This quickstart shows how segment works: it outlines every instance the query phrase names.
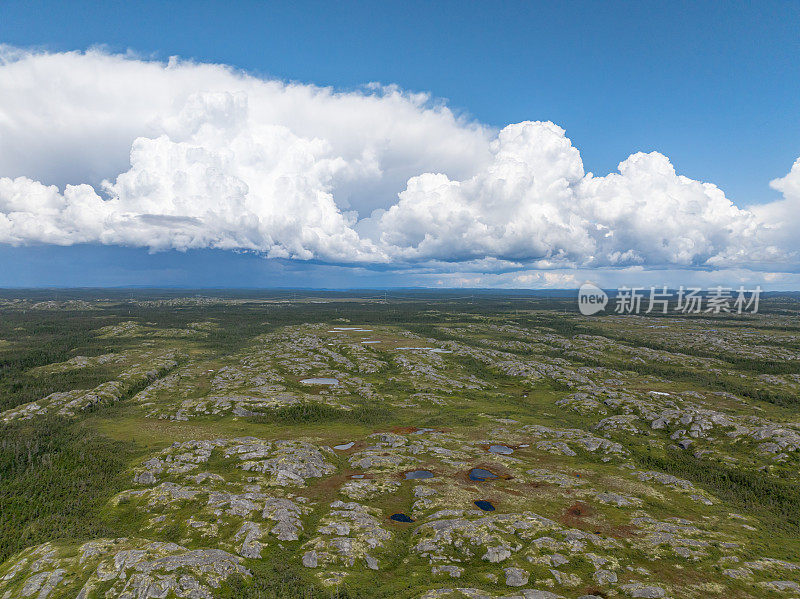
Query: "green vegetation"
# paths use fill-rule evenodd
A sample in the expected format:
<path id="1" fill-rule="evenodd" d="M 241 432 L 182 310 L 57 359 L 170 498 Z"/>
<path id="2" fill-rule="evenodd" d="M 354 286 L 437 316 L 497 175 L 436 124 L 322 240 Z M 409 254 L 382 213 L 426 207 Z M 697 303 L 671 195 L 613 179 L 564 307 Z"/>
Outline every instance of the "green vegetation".
<path id="1" fill-rule="evenodd" d="M 140 594 L 150 585 L 197 587 L 221 599 L 336 598 L 417 598 L 432 590 L 461 587 L 496 598 L 533 588 L 563 595 L 628 596 L 624 585 L 637 582 L 663 588 L 667 597 L 761 598 L 774 580 L 800 583 L 800 569 L 773 560 L 796 562 L 800 551 L 800 300 L 791 296 L 764 299 L 762 314 L 751 316 L 579 316 L 571 298 L 493 293 L 384 293 L 103 291 L 58 293 L 0 291 L 0 596 L 22 596 L 22 588 L 56 572 L 50 598 L 115 596 L 125 587 Z M 497 476 L 484 482 L 468 478 L 472 468 L 488 469 Z M 336 386 L 302 384 L 313 377 L 337 378 Z M 430 478 L 406 478 L 414 470 L 428 470 Z M 482 512 L 474 502 L 490 501 L 495 511 Z M 414 522 L 390 520 L 398 512 Z"/>
<path id="2" fill-rule="evenodd" d="M 763 473 L 741 469 L 697 458 L 685 453 L 669 453 L 649 451 L 639 451 L 636 456 L 638 461 L 643 467 L 661 471 L 688 479 L 705 488 L 748 514 L 756 514 L 774 531 L 791 536 L 800 535 L 800 488 L 796 483 L 764 476 Z"/>
<path id="3" fill-rule="evenodd" d="M 35 420 L 2 425 L 0 429 L 0 561 L 25 547 L 56 539 L 83 539 L 114 534 L 99 518 L 100 508 L 124 484 L 122 475 L 132 454 L 132 447 L 112 441 L 63 418 L 49 417 Z"/>
<path id="4" fill-rule="evenodd" d="M 394 418 L 390 410 L 383 406 L 372 404 L 360 403 L 348 410 L 317 402 L 305 401 L 300 403 L 277 408 L 268 412 L 259 413 L 251 417 L 252 422 L 263 424 L 284 424 L 295 425 L 329 423 L 345 423 L 363 425 L 387 424 L 392 422 Z"/>
<path id="5" fill-rule="evenodd" d="M 228 579 L 219 595 L 220 599 L 363 599 L 368 597 L 372 598 L 377 596 L 375 588 L 366 593 L 353 590 L 346 585 L 340 585 L 330 589 L 309 582 L 296 567 L 292 567 L 285 560 L 276 559 L 259 561 L 252 569 L 252 577 L 247 577 L 236 575 Z"/>

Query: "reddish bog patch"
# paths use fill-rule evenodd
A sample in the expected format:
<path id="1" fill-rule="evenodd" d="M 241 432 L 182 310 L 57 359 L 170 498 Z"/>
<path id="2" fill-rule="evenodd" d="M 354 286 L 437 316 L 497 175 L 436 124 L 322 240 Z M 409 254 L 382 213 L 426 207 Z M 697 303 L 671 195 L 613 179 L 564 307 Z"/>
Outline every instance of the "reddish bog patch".
<path id="1" fill-rule="evenodd" d="M 595 512 L 594 508 L 585 502 L 578 501 L 569 506 L 562 514 L 559 520 L 561 523 L 575 528 L 585 528 L 586 526 L 584 519 L 592 516 Z"/>
<path id="2" fill-rule="evenodd" d="M 410 434 L 416 432 L 421 429 L 417 427 L 411 426 L 407 426 L 403 427 L 396 427 L 390 430 L 392 433 L 399 434 Z"/>

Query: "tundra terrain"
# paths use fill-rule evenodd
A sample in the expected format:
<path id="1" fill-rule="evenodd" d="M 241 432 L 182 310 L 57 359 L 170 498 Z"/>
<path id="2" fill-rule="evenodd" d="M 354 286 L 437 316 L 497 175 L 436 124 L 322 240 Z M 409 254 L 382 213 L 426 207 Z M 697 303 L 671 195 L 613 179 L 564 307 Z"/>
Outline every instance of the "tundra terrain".
<path id="1" fill-rule="evenodd" d="M 239 294 L 98 293 L 3 295 L 0 299 L 0 599 L 360 597 L 367 598 L 735 598 L 800 597 L 800 303 L 793 297 L 767 297 L 758 315 L 579 315 L 574 300 L 520 295 L 243 293 Z"/>

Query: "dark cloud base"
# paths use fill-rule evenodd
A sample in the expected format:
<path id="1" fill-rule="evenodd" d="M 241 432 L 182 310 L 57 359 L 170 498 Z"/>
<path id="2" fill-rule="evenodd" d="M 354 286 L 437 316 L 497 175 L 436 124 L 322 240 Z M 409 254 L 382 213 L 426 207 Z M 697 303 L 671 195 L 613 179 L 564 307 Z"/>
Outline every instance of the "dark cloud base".
<path id="1" fill-rule="evenodd" d="M 275 288 L 279 287 L 302 288 L 380 288 L 398 285 L 397 277 L 392 272 L 278 259 L 266 259 L 253 253 L 235 253 L 219 250 L 193 250 L 182 252 L 173 250 L 151 253 L 146 249 L 116 246 L 78 245 L 64 247 L 48 245 L 17 247 L 0 244 L 0 287 L 104 287 L 127 286 L 205 288 Z"/>

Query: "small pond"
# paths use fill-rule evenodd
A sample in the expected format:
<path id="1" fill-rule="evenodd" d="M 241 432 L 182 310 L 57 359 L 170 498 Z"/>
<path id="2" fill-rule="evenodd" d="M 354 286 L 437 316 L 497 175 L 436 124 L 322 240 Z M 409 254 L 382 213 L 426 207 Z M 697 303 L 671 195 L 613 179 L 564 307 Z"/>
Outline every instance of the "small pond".
<path id="1" fill-rule="evenodd" d="M 417 430 L 412 432 L 411 434 L 418 435 L 424 434 L 435 431 L 435 429 L 429 428 L 421 428 Z"/>
<path id="2" fill-rule="evenodd" d="M 488 470 L 480 468 L 473 468 L 469 473 L 469 479 L 474 481 L 483 482 L 492 479 L 497 478 L 497 475 Z"/>
<path id="3" fill-rule="evenodd" d="M 507 446 L 503 445 L 490 445 L 487 451 L 497 454 L 506 455 L 511 455 L 514 451 L 513 449 Z"/>
<path id="4" fill-rule="evenodd" d="M 355 443 L 356 442 L 349 442 L 349 443 L 337 445 L 334 446 L 334 449 L 342 451 L 347 450 L 353 447 Z"/>
<path id="5" fill-rule="evenodd" d="M 403 513 L 395 513 L 390 516 L 390 519 L 397 522 L 406 523 L 410 523 L 415 521 L 407 515 Z"/>
<path id="6" fill-rule="evenodd" d="M 477 507 L 483 511 L 493 511 L 496 509 L 491 502 L 484 500 L 477 500 L 473 502 Z"/>
<path id="7" fill-rule="evenodd" d="M 408 480 L 425 479 L 433 478 L 434 474 L 428 470 L 415 470 L 406 473 L 404 477 Z"/>

